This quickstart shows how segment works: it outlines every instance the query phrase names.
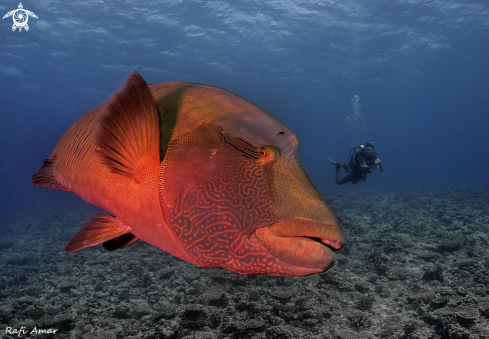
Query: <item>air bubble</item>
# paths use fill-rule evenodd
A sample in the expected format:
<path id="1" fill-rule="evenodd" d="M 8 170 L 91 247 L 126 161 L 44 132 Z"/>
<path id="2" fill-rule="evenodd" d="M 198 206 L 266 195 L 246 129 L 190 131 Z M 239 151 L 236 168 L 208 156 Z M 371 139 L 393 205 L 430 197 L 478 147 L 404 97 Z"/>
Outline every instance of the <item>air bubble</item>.
<path id="1" fill-rule="evenodd" d="M 360 95 L 354 95 L 351 101 L 353 105 L 352 110 L 352 115 L 351 117 L 347 117 L 348 127 L 350 129 L 357 131 L 365 130 L 366 124 L 366 123 L 361 113 Z"/>

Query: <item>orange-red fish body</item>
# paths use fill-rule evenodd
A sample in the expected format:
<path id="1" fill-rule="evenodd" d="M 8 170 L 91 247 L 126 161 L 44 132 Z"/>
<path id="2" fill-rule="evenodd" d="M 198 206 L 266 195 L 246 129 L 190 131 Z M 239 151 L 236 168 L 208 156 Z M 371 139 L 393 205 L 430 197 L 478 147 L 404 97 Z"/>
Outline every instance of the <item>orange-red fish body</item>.
<path id="1" fill-rule="evenodd" d="M 135 72 L 128 79 L 124 87 L 109 100 L 88 112 L 72 125 L 60 140 L 44 166 L 32 178 L 36 186 L 74 192 L 88 202 L 102 208 L 116 217 L 100 213 L 88 220 L 70 240 L 64 249 L 71 252 L 99 244 L 110 250 L 124 247 L 140 239 L 201 267 L 219 267 L 242 274 L 255 273 L 298 276 L 321 272 L 331 265 L 333 258 L 332 249 L 339 249 L 344 241 L 343 230 L 301 166 L 298 155 L 298 140 L 292 132 L 267 112 L 229 91 L 206 85 L 183 83 L 168 83 L 148 85 Z"/>

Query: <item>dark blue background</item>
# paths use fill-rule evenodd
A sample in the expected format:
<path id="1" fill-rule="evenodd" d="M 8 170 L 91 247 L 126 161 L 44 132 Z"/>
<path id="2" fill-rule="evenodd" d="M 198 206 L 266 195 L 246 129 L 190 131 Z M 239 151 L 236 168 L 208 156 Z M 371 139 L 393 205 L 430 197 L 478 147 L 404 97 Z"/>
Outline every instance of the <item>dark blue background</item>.
<path id="1" fill-rule="evenodd" d="M 148 1 L 143 5 L 135 1 L 91 2 L 32 0 L 22 4 L 39 18 L 29 18 L 30 31 L 11 31 L 12 18 L 0 20 L 0 213 L 63 208 L 81 204 L 81 200 L 72 194 L 38 189 L 31 185 L 31 175 L 39 169 L 67 128 L 82 114 L 107 99 L 122 83 L 129 72 L 135 69 L 149 83 L 176 81 L 200 82 L 226 88 L 265 108 L 295 132 L 301 142 L 301 156 L 304 166 L 321 192 L 388 191 L 423 188 L 488 188 L 489 65 L 489 6 L 475 1 L 246 1 Z M 385 169 L 385 174 L 375 173 L 364 183 L 337 187 L 334 182 L 334 169 L 327 159 L 330 154 L 335 160 L 346 162 L 351 147 L 372 140 Z M 355 113 L 352 97 L 360 96 L 359 125 L 348 123 Z M 4 1 L 0 7 L 1 16 L 18 6 L 18 1 Z"/>

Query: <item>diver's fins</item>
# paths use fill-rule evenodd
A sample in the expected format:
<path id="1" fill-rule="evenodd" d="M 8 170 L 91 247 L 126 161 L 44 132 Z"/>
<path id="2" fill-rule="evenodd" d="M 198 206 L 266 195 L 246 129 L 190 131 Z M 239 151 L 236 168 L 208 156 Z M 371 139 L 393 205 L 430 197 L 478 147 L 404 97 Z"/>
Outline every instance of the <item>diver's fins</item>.
<path id="1" fill-rule="evenodd" d="M 329 156 L 328 155 L 328 160 L 334 164 L 337 169 L 344 168 L 347 173 L 349 173 L 349 171 L 348 164 L 343 164 L 336 162 Z"/>
<path id="2" fill-rule="evenodd" d="M 339 169 L 344 166 L 340 163 L 336 162 L 329 156 L 328 157 L 329 161 L 333 163 L 335 165 L 336 169 Z"/>

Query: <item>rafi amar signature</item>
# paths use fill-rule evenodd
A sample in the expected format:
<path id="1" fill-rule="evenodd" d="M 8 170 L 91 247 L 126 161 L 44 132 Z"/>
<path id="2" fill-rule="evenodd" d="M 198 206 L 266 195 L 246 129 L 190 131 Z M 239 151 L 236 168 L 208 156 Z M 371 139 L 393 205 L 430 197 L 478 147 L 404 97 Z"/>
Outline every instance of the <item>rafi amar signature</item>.
<path id="1" fill-rule="evenodd" d="M 5 332 L 3 333 L 7 334 L 16 335 L 20 337 L 27 334 L 31 335 L 34 334 L 54 334 L 59 330 L 57 329 L 50 328 L 46 329 L 39 329 L 35 327 L 31 330 L 30 330 L 25 327 L 16 328 L 10 327 L 6 327 Z"/>

